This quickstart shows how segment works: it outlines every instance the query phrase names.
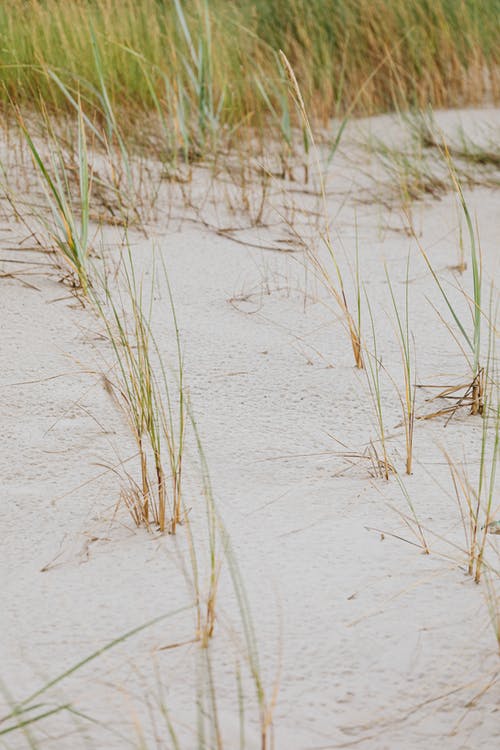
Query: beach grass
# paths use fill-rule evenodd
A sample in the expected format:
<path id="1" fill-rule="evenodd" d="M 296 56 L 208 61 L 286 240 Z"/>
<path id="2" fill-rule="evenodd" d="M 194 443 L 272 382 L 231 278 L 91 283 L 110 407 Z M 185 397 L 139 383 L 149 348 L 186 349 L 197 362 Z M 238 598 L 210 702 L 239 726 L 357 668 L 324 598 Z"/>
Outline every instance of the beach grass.
<path id="1" fill-rule="evenodd" d="M 498 100 L 500 93 L 498 66 L 500 54 L 499 0 L 432 0 L 282 0 L 226 3 L 221 0 L 142 0 L 101 0 L 67 3 L 60 0 L 32 1 L 14 0 L 0 8 L 0 82 L 3 101 L 30 105 L 42 99 L 47 107 L 71 109 L 66 91 L 79 92 L 85 109 L 93 108 L 96 117 L 106 119 L 109 112 L 115 112 L 123 132 L 146 132 L 156 114 L 169 126 L 170 149 L 193 153 L 211 143 L 222 127 L 231 131 L 244 123 L 269 128 L 273 119 L 280 134 L 286 126 L 286 81 L 276 57 L 280 49 L 284 52 L 297 77 L 307 109 L 315 123 L 325 124 L 330 117 L 351 113 L 367 115 L 398 108 L 463 106 Z M 55 83 L 55 76 L 67 91 Z M 273 111 L 281 117 L 268 117 Z"/>
<path id="2" fill-rule="evenodd" d="M 184 202 L 179 209 L 208 231 L 215 228 L 202 218 L 203 201 L 182 185 L 198 178 L 193 162 L 213 162 L 209 193 L 221 172 L 237 197 L 232 204 L 226 183 L 223 195 L 230 209 L 261 229 L 277 177 L 283 181 L 277 192 L 293 205 L 290 195 L 315 196 L 316 206 L 303 210 L 315 215 L 315 236 L 275 211 L 304 252 L 304 262 L 325 295 L 349 340 L 353 366 L 364 373 L 367 387 L 358 399 L 374 416 L 375 437 L 354 458 L 371 462 L 371 477 L 398 483 L 410 513 L 398 512 L 425 554 L 432 553 L 408 487 L 422 465 L 413 457 L 417 404 L 416 349 L 410 300 L 410 254 L 403 282 L 384 265 L 384 291 L 394 338 L 376 306 L 377 288 L 360 270 L 357 213 L 355 217 L 356 267 L 352 287 L 342 266 L 329 201 L 328 170 L 350 117 L 392 111 L 411 114 L 409 148 L 371 139 L 369 146 L 388 176 L 407 223 L 405 231 L 438 301 L 427 300 L 465 358 L 466 383 L 447 387 L 436 396 L 453 402 L 424 418 L 451 417 L 464 405 L 478 418 L 467 423 L 480 437 L 470 449 L 472 472 L 444 452 L 464 532 L 467 572 L 476 583 L 483 581 L 496 639 L 499 643 L 498 568 L 490 562 L 490 534 L 498 534 L 497 466 L 500 449 L 500 414 L 495 344 L 497 332 L 497 291 L 492 283 L 489 310 L 485 305 L 487 278 L 474 211 L 463 189 L 481 183 L 466 179 L 465 165 L 482 176 L 498 166 L 498 148 L 492 140 L 481 146 L 465 134 L 448 143 L 425 119 L 434 108 L 499 103 L 500 0 L 233 0 L 77 0 L 14 0 L 0 9 L 0 102 L 8 124 L 13 120 L 44 201 L 33 206 L 34 230 L 29 233 L 46 252 L 55 252 L 75 293 L 97 317 L 113 363 L 103 380 L 127 419 L 136 448 L 136 474 L 128 473 L 120 499 L 137 527 L 146 528 L 155 542 L 164 534 L 173 549 L 185 542 L 191 569 L 178 557 L 191 588 L 196 623 L 193 637 L 162 649 L 196 644 L 197 746 L 225 748 L 218 709 L 221 661 L 215 645 L 229 632 L 219 605 L 221 575 L 226 575 L 237 614 L 239 637 L 235 676 L 241 749 L 246 747 L 244 681 L 253 688 L 250 706 L 256 707 L 260 750 L 271 750 L 281 666 L 273 686 L 266 683 L 265 649 L 260 650 L 258 616 L 253 615 L 236 552 L 216 505 L 205 454 L 184 376 L 184 356 L 173 296 L 167 272 L 159 280 L 154 260 L 146 273 L 127 232 L 141 223 L 142 175 L 160 174 L 147 196 L 171 182 Z M 459 211 L 460 265 L 441 269 L 415 226 L 411 210 L 415 200 L 439 197 L 453 191 Z M 152 624 L 156 619 L 108 643 L 17 703 L 0 720 L 0 735 L 27 734 L 53 714 L 73 712 L 72 703 L 39 703 L 51 689 L 107 651 Z M 113 279 L 98 271 L 107 262 L 93 248 L 95 236 L 106 246 L 101 194 L 112 194 L 119 225 L 125 227 Z M 393 383 L 401 405 L 406 479 L 397 471 L 399 433 L 390 432 L 394 398 L 385 386 Z M 172 362 L 168 362 L 156 332 L 163 321 L 153 303 L 160 287 L 166 292 Z M 242 144 L 250 151 L 269 147 L 282 171 L 273 172 L 257 159 L 248 160 Z M 200 468 L 203 503 L 197 503 L 190 489 L 191 445 Z M 160 702 L 172 746 L 180 748 L 172 707 Z M 385 352 L 396 338 L 398 377 L 393 379 Z M 337 119 L 326 160 L 320 128 Z M 327 406 L 339 396 L 333 391 L 317 393 Z M 231 225 L 215 232 L 227 240 L 236 231 Z M 447 276 L 449 269 L 460 272 L 464 287 Z M 302 158 L 304 185 L 293 175 Z M 200 508 L 206 511 L 207 523 L 200 533 Z M 420 344 L 419 360 L 426 364 L 426 345 Z M 156 170 L 141 171 L 149 157 Z M 17 217 L 28 203 L 21 195 Z M 258 249 L 252 239 L 236 241 Z M 186 177 L 176 170 L 182 161 Z"/>

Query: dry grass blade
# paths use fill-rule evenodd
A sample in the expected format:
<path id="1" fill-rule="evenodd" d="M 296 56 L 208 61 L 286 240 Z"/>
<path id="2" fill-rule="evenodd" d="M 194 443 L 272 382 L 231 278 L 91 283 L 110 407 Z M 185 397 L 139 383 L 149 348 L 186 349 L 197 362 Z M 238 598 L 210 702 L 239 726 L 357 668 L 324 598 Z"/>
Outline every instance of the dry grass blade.
<path id="1" fill-rule="evenodd" d="M 363 360 L 360 333 L 347 302 L 343 278 L 331 238 L 325 182 L 319 155 L 319 150 L 316 145 L 314 135 L 299 85 L 292 67 L 285 54 L 280 50 L 280 58 L 290 82 L 290 91 L 300 116 L 308 141 L 311 145 L 316 167 L 316 176 L 318 180 L 323 210 L 323 228 L 321 232 L 322 239 L 334 268 L 336 279 L 336 283 L 325 264 L 316 252 L 309 252 L 308 257 L 328 290 L 332 295 L 341 309 L 349 334 L 356 368 L 363 369 Z"/>

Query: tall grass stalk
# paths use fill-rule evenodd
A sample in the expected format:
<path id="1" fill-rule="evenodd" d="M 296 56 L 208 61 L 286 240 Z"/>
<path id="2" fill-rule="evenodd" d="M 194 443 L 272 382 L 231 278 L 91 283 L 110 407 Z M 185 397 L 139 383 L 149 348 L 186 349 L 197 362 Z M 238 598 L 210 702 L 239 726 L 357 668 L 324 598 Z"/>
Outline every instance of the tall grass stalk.
<path id="1" fill-rule="evenodd" d="M 495 327 L 491 326 L 489 334 L 489 340 L 487 364 L 485 379 L 488 386 L 484 399 L 484 411 L 482 426 L 478 473 L 475 482 L 470 478 L 467 468 L 459 468 L 446 451 L 445 454 L 449 467 L 461 515 L 468 552 L 468 573 L 479 583 L 485 563 L 488 532 L 495 531 L 498 520 L 496 516 L 500 508 L 495 502 L 496 496 L 496 472 L 500 449 L 500 397 L 495 358 Z"/>
<path id="2" fill-rule="evenodd" d="M 466 222 L 468 232 L 470 253 L 470 259 L 472 270 L 472 298 L 465 295 L 471 309 L 472 327 L 464 321 L 446 290 L 420 241 L 411 221 L 409 223 L 413 237 L 447 307 L 457 328 L 457 332 L 470 352 L 469 364 L 472 376 L 472 380 L 467 390 L 469 397 L 470 411 L 472 415 L 483 414 L 484 408 L 485 380 L 485 372 L 481 362 L 481 330 L 484 313 L 482 309 L 482 260 L 480 246 L 476 239 L 476 235 L 469 209 L 459 182 L 450 160 L 450 172 Z"/>
<path id="3" fill-rule="evenodd" d="M 130 247 L 128 247 L 128 265 L 124 272 L 126 300 L 119 307 L 109 286 L 104 284 L 104 300 L 94 297 L 97 309 L 103 321 L 116 358 L 116 364 L 120 377 L 116 388 L 132 429 L 140 459 L 140 482 L 125 492 L 124 498 L 136 523 L 148 526 L 152 523 L 162 532 L 167 531 L 174 533 L 182 518 L 182 465 L 186 420 L 186 408 L 183 386 L 183 359 L 177 322 L 170 288 L 168 285 L 176 341 L 177 357 L 174 396 L 168 374 L 151 327 L 151 306 L 146 310 L 142 282 L 137 281 L 132 261 Z M 170 493 L 167 490 L 167 478 L 164 467 L 164 452 L 168 456 Z"/>
<path id="4" fill-rule="evenodd" d="M 125 218 L 124 224 L 128 223 L 130 216 L 140 219 L 138 208 L 139 196 L 136 187 L 136 171 L 133 166 L 122 124 L 113 105 L 111 96 L 109 92 L 103 67 L 102 52 L 95 32 L 92 25 L 89 30 L 92 58 L 97 78 L 97 87 L 78 73 L 65 82 L 62 78 L 62 72 L 48 67 L 43 68 L 44 76 L 53 83 L 52 100 L 56 91 L 64 101 L 52 115 L 52 119 L 58 119 L 67 109 L 71 113 L 76 113 L 88 132 L 92 133 L 95 146 L 103 149 L 106 156 L 106 163 L 110 173 L 110 180 L 101 186 L 111 191 L 119 204 L 120 210 Z M 101 183 L 97 176 L 94 182 Z M 83 103 L 88 111 L 84 111 Z"/>
<path id="5" fill-rule="evenodd" d="M 411 349 L 411 339 L 409 325 L 409 265 L 410 259 L 408 255 L 406 271 L 404 311 L 403 316 L 400 312 L 386 265 L 385 269 L 386 277 L 389 288 L 392 303 L 396 318 L 398 335 L 403 365 L 404 387 L 403 414 L 403 421 L 405 429 L 406 453 L 406 472 L 409 476 L 412 472 L 414 427 L 415 423 L 415 404 L 416 386 L 413 373 Z"/>
<path id="6" fill-rule="evenodd" d="M 472 342 L 468 341 L 473 353 L 473 376 L 471 414 L 481 414 L 483 410 L 484 385 L 483 372 L 480 364 L 481 352 L 482 297 L 482 259 L 479 246 L 476 242 L 476 236 L 469 209 L 464 196 L 461 185 L 457 177 L 449 152 L 444 144 L 451 177 L 456 190 L 465 219 L 468 233 L 470 247 L 473 282 L 473 307 L 472 311 L 473 329 Z"/>
<path id="7" fill-rule="evenodd" d="M 260 750 L 271 750 L 270 739 L 274 709 L 277 701 L 279 683 L 278 678 L 270 697 L 266 692 L 261 671 L 258 644 L 252 612 L 244 581 L 231 541 L 230 536 L 218 511 L 216 505 L 207 461 L 199 430 L 190 405 L 188 410 L 190 422 L 194 432 L 201 465 L 204 491 L 206 505 L 210 555 L 208 591 L 205 613 L 199 609 L 199 621 L 200 643 L 203 649 L 209 650 L 216 618 L 215 608 L 220 570 L 218 558 L 223 559 L 227 565 L 238 608 L 239 617 L 242 625 L 244 650 L 241 655 L 247 664 L 255 690 L 260 719 Z M 239 693 L 240 737 L 244 732 L 244 697 Z M 211 655 L 208 651 L 205 660 L 205 668 L 211 665 Z M 210 692 L 213 688 L 213 680 L 209 679 Z M 215 706 L 215 700 L 212 694 L 212 710 Z M 216 553 L 220 543 L 220 554 Z M 195 570 L 199 568 L 195 559 Z M 203 723 L 203 718 L 199 716 L 199 722 Z M 196 558 L 194 546 L 193 553 Z"/>
<path id="8" fill-rule="evenodd" d="M 255 84 L 268 111 L 268 117 L 275 125 L 280 136 L 279 140 L 281 144 L 280 158 L 281 162 L 281 177 L 285 179 L 292 176 L 290 162 L 294 147 L 294 137 L 288 99 L 288 89 L 285 72 L 278 57 L 278 68 L 280 72 L 280 79 L 275 83 L 272 79 L 265 84 L 256 72 L 255 77 Z"/>
<path id="9" fill-rule="evenodd" d="M 381 447 L 382 453 L 381 460 L 375 455 L 378 471 L 387 481 L 391 473 L 395 473 L 388 457 L 381 387 L 380 374 L 382 367 L 382 363 L 379 357 L 377 345 L 377 339 L 374 316 L 368 296 L 365 288 L 365 297 L 370 320 L 371 330 L 371 345 L 370 350 L 365 349 L 367 363 L 366 372 L 366 376 L 369 390 L 376 418 L 378 437 L 378 441 Z"/>
<path id="10" fill-rule="evenodd" d="M 498 369 L 496 355 L 497 331 L 496 324 L 498 317 L 498 297 L 495 293 L 495 288 L 492 283 L 490 294 L 488 341 L 488 348 L 484 380 L 486 384 L 486 390 L 484 398 L 484 415 L 482 427 L 482 435 L 479 474 L 475 515 L 476 523 L 482 511 L 484 520 L 479 537 L 475 574 L 475 581 L 479 582 L 483 566 L 487 541 L 487 536 L 492 524 L 496 526 L 498 520 L 495 516 L 500 512 L 500 504 L 496 503 L 496 475 L 498 459 L 500 452 L 500 383 L 498 379 Z"/>
<path id="11" fill-rule="evenodd" d="M 318 149 L 316 145 L 313 132 L 298 82 L 294 72 L 285 54 L 280 51 L 280 57 L 289 80 L 290 86 L 290 92 L 299 113 L 304 131 L 312 148 L 314 157 L 322 204 L 323 219 L 322 238 L 333 266 L 335 274 L 333 278 L 328 268 L 316 252 L 310 252 L 309 257 L 319 276 L 340 307 L 349 334 L 355 365 L 359 369 L 363 368 L 363 360 L 360 333 L 348 305 L 342 273 L 338 262 L 331 237 L 325 182 Z"/>
<path id="12" fill-rule="evenodd" d="M 133 176 L 127 148 L 108 91 L 103 65 L 101 52 L 94 29 L 90 25 L 90 30 L 92 53 L 99 84 L 99 101 L 101 105 L 101 111 L 104 115 L 105 121 L 107 139 L 107 143 L 112 145 L 114 139 L 116 139 L 125 171 L 128 190 L 128 201 L 131 206 L 135 206 L 136 194 Z"/>
<path id="13" fill-rule="evenodd" d="M 198 122 L 198 136 L 201 147 L 205 148 L 208 137 L 216 138 L 220 125 L 220 115 L 225 102 L 226 88 L 225 81 L 221 81 L 221 89 L 217 102 L 214 90 L 214 67 L 213 62 L 212 23 L 208 0 L 203 0 L 199 3 L 200 13 L 200 29 L 197 40 L 193 38 L 180 0 L 174 0 L 175 9 L 180 27 L 188 49 L 188 55 L 182 55 L 182 60 L 194 98 Z"/>
<path id="14" fill-rule="evenodd" d="M 90 281 L 88 265 L 89 239 L 90 202 L 92 179 L 88 164 L 87 143 L 84 118 L 80 103 L 78 101 L 78 140 L 77 153 L 78 183 L 78 200 L 76 206 L 71 187 L 71 175 L 66 165 L 66 161 L 59 142 L 51 127 L 49 118 L 45 108 L 43 120 L 45 129 L 49 136 L 48 144 L 49 152 L 47 156 L 37 147 L 25 120 L 18 111 L 18 121 L 21 132 L 31 154 L 33 163 L 47 201 L 48 213 L 38 213 L 37 217 L 47 233 L 50 241 L 54 242 L 61 256 L 69 267 L 72 274 L 82 292 L 86 296 L 89 290 Z"/>

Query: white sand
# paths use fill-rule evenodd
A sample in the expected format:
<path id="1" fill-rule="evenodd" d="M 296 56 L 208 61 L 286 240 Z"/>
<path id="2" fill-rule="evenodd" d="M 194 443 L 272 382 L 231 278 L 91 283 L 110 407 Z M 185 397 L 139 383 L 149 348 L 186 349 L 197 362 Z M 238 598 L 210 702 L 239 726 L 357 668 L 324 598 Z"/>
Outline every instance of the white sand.
<path id="1" fill-rule="evenodd" d="M 151 272 L 154 243 L 165 260 L 174 294 L 186 361 L 186 379 L 208 461 L 219 511 L 229 532 L 252 607 L 264 681 L 270 694 L 281 663 L 280 688 L 274 721 L 277 750 L 358 747 L 368 750 L 494 750 L 500 743 L 499 682 L 484 691 L 500 669 L 495 638 L 482 587 L 474 584 L 464 573 L 463 531 L 442 447 L 460 463 L 466 454 L 472 477 L 477 468 L 482 423 L 461 411 L 446 427 L 443 419 L 416 423 L 414 475 L 404 480 L 432 549 L 430 556 L 389 534 L 416 541 L 398 513 L 410 512 L 396 480 L 372 479 L 363 461 L 351 469 L 338 439 L 353 451 L 362 451 L 376 433 L 364 375 L 353 370 L 350 346 L 334 303 L 304 269 L 304 256 L 245 247 L 193 222 L 166 221 L 161 205 L 149 239 L 132 231 L 130 237 L 138 274 Z M 25 279 L 37 288 L 25 288 L 18 279 L 0 278 L 1 368 L 0 372 L 2 537 L 1 682 L 20 701 L 47 681 L 125 631 L 192 600 L 179 571 L 177 546 L 184 547 L 182 527 L 177 541 L 135 530 L 123 506 L 116 509 L 122 480 L 106 469 L 135 453 L 125 420 L 104 388 L 99 374 L 113 359 L 98 321 L 72 298 L 48 265 Z M 377 169 L 361 151 L 348 147 L 360 126 L 388 134 L 389 117 L 351 127 L 344 152 L 334 160 L 329 177 L 332 229 L 353 300 L 347 259 L 354 260 L 357 220 L 361 271 L 377 322 L 378 343 L 385 367 L 401 384 L 402 370 L 383 262 L 402 300 L 407 256 L 411 247 L 411 326 L 416 342 L 419 383 L 458 383 L 467 372 L 464 357 L 426 299 L 427 295 L 449 320 L 438 291 L 414 244 L 402 230 L 401 216 L 371 199 L 371 182 L 359 172 Z M 152 731 L 148 705 L 158 696 L 161 684 L 185 748 L 196 748 L 194 699 L 196 645 L 158 652 L 155 648 L 193 637 L 193 616 L 186 612 L 142 632 L 62 682 L 50 695 L 111 726 L 122 736 L 64 713 L 37 727 L 42 747 L 58 749 L 138 747 L 141 730 L 151 749 L 172 747 L 163 721 Z M 240 626 L 227 572 L 222 575 L 214 650 L 225 748 L 237 750 L 235 659 L 231 632 Z M 454 196 L 413 205 L 415 223 L 435 266 L 452 285 L 455 277 L 446 268 L 458 259 L 458 215 Z M 480 187 L 466 193 L 480 230 L 486 279 L 498 279 L 500 212 L 498 191 Z M 404 443 L 398 399 L 388 378 L 382 379 L 391 454 L 401 472 L 404 468 Z M 159 273 L 154 327 L 166 359 L 172 361 L 174 350 L 166 290 Z M 194 468 L 184 491 L 195 535 L 204 546 L 206 521 L 199 474 Z M 275 244 L 289 235 L 271 207 L 265 215 L 274 225 L 238 234 L 254 244 Z M 500 122 L 500 112 L 443 113 L 445 123 Z M 246 218 L 229 216 L 222 202 L 215 208 L 207 201 L 203 215 L 221 226 L 245 225 Z M 1 250 L 0 271 L 20 270 L 4 258 L 40 261 L 40 254 Z M 1 248 L 16 247 L 25 229 L 4 221 Z M 259 747 L 256 714 L 249 686 L 248 749 Z M 314 199 L 295 191 L 285 200 L 314 208 Z M 25 736 L 6 734 L 8 748 L 28 746 Z M 433 410 L 425 401 L 431 391 L 417 392 L 419 412 Z M 119 240 L 119 230 L 106 230 L 107 240 Z M 457 303 L 466 316 L 466 301 L 457 293 Z M 459 280 L 470 290 L 470 270 Z M 180 217 L 184 208 L 178 203 L 171 213 Z M 283 203 L 275 188 L 271 204 Z M 192 192 L 205 191 L 201 179 Z"/>

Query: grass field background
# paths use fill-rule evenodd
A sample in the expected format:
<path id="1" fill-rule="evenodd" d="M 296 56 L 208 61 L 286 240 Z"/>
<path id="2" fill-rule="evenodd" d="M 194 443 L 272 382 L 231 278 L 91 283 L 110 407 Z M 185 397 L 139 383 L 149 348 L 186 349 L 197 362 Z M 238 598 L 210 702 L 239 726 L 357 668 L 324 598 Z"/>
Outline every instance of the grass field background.
<path id="1" fill-rule="evenodd" d="M 140 114 L 160 107 L 167 118 L 203 118 L 214 127 L 261 123 L 272 107 L 274 118 L 286 118 L 286 81 L 278 59 L 278 50 L 284 50 L 297 76 L 307 107 L 316 123 L 325 123 L 329 117 L 351 113 L 368 115 L 397 108 L 466 106 L 498 101 L 500 94 L 498 67 L 500 52 L 500 0 L 272 0 L 234 0 L 141 0 L 89 0 L 28 2 L 13 0 L 0 8 L 0 80 L 4 101 L 11 99 L 18 103 L 44 101 L 44 106 L 70 107 L 67 96 L 54 81 L 54 77 L 100 110 L 105 96 L 121 118 L 122 126 L 141 127 Z"/>

